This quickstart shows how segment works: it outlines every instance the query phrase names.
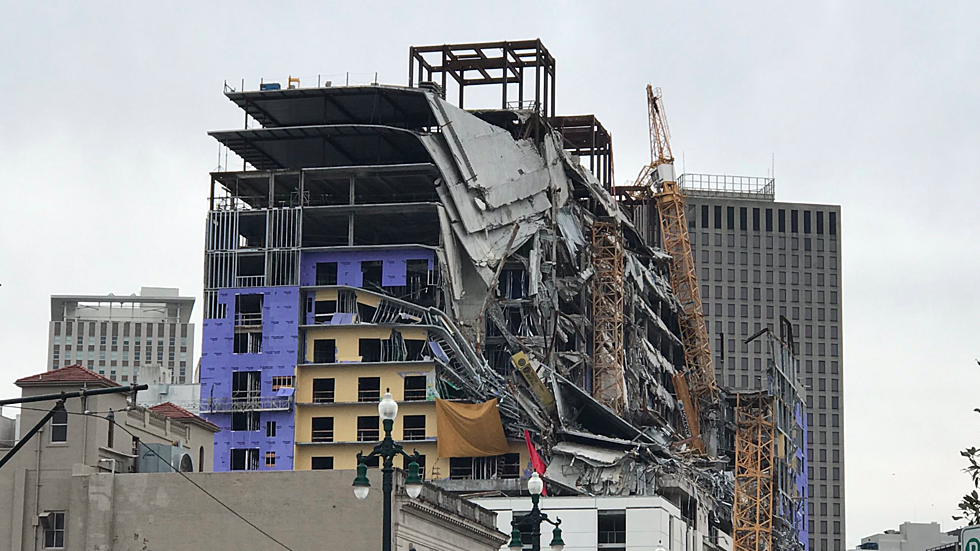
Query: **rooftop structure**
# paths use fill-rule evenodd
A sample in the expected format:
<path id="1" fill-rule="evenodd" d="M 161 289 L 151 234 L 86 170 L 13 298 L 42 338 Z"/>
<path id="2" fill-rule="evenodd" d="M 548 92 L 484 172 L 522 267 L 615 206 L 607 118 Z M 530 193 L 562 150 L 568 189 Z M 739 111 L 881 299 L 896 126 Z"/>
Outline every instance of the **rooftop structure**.
<path id="1" fill-rule="evenodd" d="M 195 299 L 191 297 L 180 297 L 177 289 L 144 287 L 138 295 L 121 296 L 111 295 L 55 295 L 51 297 L 51 318 L 49 330 L 48 367 L 53 370 L 72 364 L 80 364 L 113 380 L 126 383 L 137 382 L 141 368 L 153 367 L 156 373 L 163 371 L 168 375 L 167 383 L 193 383 L 194 349 L 194 326 L 190 321 Z"/>

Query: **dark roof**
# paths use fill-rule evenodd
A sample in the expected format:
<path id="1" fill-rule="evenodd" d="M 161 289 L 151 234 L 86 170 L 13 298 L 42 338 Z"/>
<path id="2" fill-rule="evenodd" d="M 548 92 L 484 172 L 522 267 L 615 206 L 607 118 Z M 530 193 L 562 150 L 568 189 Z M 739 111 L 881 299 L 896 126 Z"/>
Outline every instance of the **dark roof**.
<path id="1" fill-rule="evenodd" d="M 54 385 L 63 386 L 67 384 L 83 384 L 87 386 L 116 387 L 121 386 L 117 383 L 80 365 L 72 365 L 15 380 L 15 384 L 20 387 Z"/>
<path id="2" fill-rule="evenodd" d="M 411 131 L 390 126 L 341 124 L 337 125 L 299 126 L 236 130 L 214 131 L 208 133 L 257 169 L 290 169 L 360 165 L 384 165 L 414 163 L 431 163 L 431 157 L 423 145 L 418 134 Z"/>
<path id="3" fill-rule="evenodd" d="M 178 422 L 196 424 L 210 430 L 217 432 L 221 430 L 218 426 L 209 422 L 195 414 L 171 402 L 166 402 L 147 408 L 152 412 L 162 415 Z"/>
<path id="4" fill-rule="evenodd" d="M 415 129 L 434 124 L 431 109 L 424 93 L 421 89 L 379 85 L 365 86 L 338 86 L 240 92 L 227 92 L 226 96 L 267 128 L 275 127 L 340 124 L 376 124 Z"/>

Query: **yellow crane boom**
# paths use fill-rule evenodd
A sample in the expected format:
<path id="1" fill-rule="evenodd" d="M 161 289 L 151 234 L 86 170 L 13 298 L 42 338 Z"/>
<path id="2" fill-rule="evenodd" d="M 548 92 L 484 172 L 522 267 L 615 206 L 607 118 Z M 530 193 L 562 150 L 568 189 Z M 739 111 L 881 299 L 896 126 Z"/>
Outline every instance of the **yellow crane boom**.
<path id="1" fill-rule="evenodd" d="M 674 386 L 682 403 L 693 446 L 703 453 L 706 446 L 701 436 L 701 412 L 718 404 L 719 396 L 711 352 L 685 214 L 684 199 L 676 181 L 674 170 L 674 159 L 670 147 L 670 134 L 660 89 L 647 85 L 648 116 L 651 150 L 651 164 L 643 170 L 637 182 L 642 183 L 650 178 L 650 188 L 653 192 L 658 212 L 664 249 L 672 257 L 671 284 L 682 308 L 680 319 L 681 336 L 685 351 L 686 371 L 674 378 Z"/>

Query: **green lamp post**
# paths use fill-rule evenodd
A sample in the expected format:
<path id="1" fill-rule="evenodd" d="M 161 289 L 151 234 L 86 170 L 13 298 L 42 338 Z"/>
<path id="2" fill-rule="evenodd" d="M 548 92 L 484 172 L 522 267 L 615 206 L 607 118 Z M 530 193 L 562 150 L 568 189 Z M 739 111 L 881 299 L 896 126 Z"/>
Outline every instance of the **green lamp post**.
<path id="1" fill-rule="evenodd" d="M 421 457 L 416 449 L 413 454 L 406 453 L 401 445 L 394 441 L 391 436 L 394 420 L 397 415 L 398 406 L 390 394 L 390 388 L 386 392 L 379 404 L 378 409 L 385 433 L 384 439 L 376 445 L 366 457 L 358 451 L 357 474 L 353 482 L 354 494 L 359 499 L 364 499 L 368 496 L 370 487 L 365 460 L 378 456 L 382 461 L 383 484 L 382 489 L 384 494 L 383 509 L 383 538 L 382 551 L 392 551 L 392 522 L 393 462 L 395 457 L 401 456 L 411 460 L 406 481 L 406 492 L 410 498 L 415 499 L 420 495 L 422 488 L 419 463 Z"/>
<path id="2" fill-rule="evenodd" d="M 532 503 L 532 510 L 519 520 L 512 520 L 512 537 L 509 547 L 513 549 L 523 549 L 521 538 L 521 527 L 531 528 L 531 543 L 533 551 L 541 551 L 541 535 L 540 526 L 542 522 L 546 522 L 554 526 L 552 539 L 550 546 L 552 551 L 562 551 L 564 547 L 560 528 L 561 520 L 552 521 L 546 513 L 540 512 L 539 501 L 544 485 L 537 472 L 533 472 L 528 482 L 528 489 L 531 495 Z"/>

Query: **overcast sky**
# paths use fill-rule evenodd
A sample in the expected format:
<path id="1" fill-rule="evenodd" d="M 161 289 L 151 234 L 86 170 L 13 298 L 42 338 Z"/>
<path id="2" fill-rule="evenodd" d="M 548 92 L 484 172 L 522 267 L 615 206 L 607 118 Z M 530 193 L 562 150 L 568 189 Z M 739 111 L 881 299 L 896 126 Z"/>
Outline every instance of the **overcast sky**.
<path id="1" fill-rule="evenodd" d="M 977 357 L 980 202 L 980 3 L 817 2 L 801 3 L 691 3 L 619 2 L 487 3 L 486 9 L 466 9 L 461 2 L 369 6 L 286 3 L 122 2 L 81 10 L 75 2 L 0 2 L 0 396 L 16 395 L 13 379 L 44 370 L 50 294 L 131 294 L 143 286 L 175 286 L 200 300 L 208 174 L 218 163 L 218 147 L 206 131 L 242 127 L 242 114 L 221 94 L 224 80 L 254 88 L 260 78 L 284 81 L 291 74 L 312 85 L 319 73 L 339 82 L 348 70 L 355 81 L 406 84 L 408 46 L 540 37 L 557 60 L 557 109 L 560 114 L 595 113 L 614 136 L 617 180 L 631 179 L 648 159 L 644 85 L 662 86 L 680 171 L 766 176 L 774 160 L 778 200 L 842 204 L 847 545 L 908 520 L 937 520 L 948 530 L 958 497 L 970 488 L 957 450 L 980 443 Z"/>

